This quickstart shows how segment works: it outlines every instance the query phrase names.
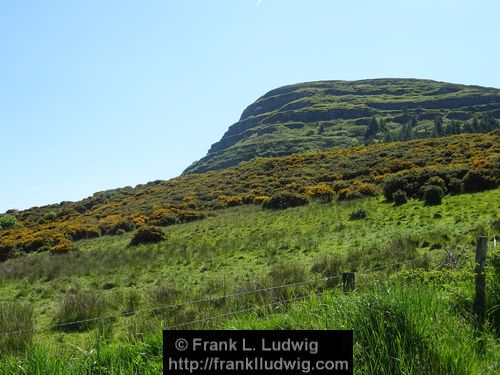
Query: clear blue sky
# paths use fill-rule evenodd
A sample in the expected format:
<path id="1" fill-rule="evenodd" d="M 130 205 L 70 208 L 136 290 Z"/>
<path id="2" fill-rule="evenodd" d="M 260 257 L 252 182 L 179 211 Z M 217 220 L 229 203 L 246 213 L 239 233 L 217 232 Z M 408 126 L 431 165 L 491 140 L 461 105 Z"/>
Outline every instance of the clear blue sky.
<path id="1" fill-rule="evenodd" d="M 324 79 L 355 79 L 389 77 L 412 77 L 496 87 L 500 87 L 500 1 L 420 0 L 407 1 L 361 0 L 197 0 L 159 1 L 93 0 L 0 0 L 0 139 L 2 152 L 0 178 L 0 213 L 12 207 L 20 209 L 67 200 L 79 200 L 97 191 L 177 176 L 193 161 L 205 155 L 210 145 L 218 140 L 229 126 L 237 121 L 244 108 L 266 91 L 285 84 Z"/>

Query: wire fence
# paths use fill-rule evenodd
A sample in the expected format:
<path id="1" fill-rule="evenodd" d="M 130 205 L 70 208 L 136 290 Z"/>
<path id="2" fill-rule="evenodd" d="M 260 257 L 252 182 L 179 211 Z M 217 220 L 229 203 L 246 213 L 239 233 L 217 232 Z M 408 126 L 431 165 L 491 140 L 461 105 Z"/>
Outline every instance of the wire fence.
<path id="1" fill-rule="evenodd" d="M 110 321 L 118 318 L 142 313 L 153 312 L 200 304 L 205 304 L 226 299 L 261 293 L 268 293 L 274 291 L 292 287 L 303 286 L 342 278 L 342 274 L 337 275 L 311 279 L 297 282 L 231 293 L 175 303 L 129 311 L 123 313 L 73 321 L 64 323 L 54 324 L 43 327 L 37 326 L 27 329 L 5 332 L 0 332 L 0 336 L 5 336 L 26 333 L 34 333 L 46 330 L 50 330 L 77 325 L 102 321 Z M 277 305 L 283 305 L 295 301 L 300 300 L 317 293 L 310 293 L 289 299 L 277 301 L 269 304 L 256 305 L 243 309 L 185 322 L 163 327 L 165 329 L 170 329 L 197 324 L 239 314 Z M 404 260 L 385 265 L 375 267 L 355 273 L 358 275 L 368 275 L 374 272 L 404 264 L 413 262 L 423 259 L 420 257 L 413 258 Z M 139 334 L 144 334 L 149 332 L 143 332 Z"/>

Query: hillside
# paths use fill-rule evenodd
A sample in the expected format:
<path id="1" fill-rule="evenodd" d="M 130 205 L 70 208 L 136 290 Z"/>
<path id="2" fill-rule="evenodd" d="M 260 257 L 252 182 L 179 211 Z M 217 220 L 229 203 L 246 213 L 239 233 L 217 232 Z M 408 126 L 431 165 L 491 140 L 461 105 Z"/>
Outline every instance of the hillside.
<path id="1" fill-rule="evenodd" d="M 280 192 L 291 192 L 312 199 L 318 189 L 330 189 L 338 201 L 347 200 L 384 193 L 390 201 L 394 192 L 399 189 L 404 190 L 408 197 L 419 197 L 419 190 L 432 177 L 439 177 L 442 181 L 444 193 L 455 194 L 495 188 L 500 180 L 500 135 L 497 131 L 485 134 L 468 134 L 406 142 L 385 143 L 312 153 L 298 154 L 276 158 L 259 159 L 228 169 L 200 174 L 189 174 L 166 181 L 156 181 L 133 188 L 129 187 L 97 193 L 79 202 L 68 202 L 20 211 L 12 210 L 0 217 L 0 222 L 6 222 L 0 232 L 0 260 L 31 252 L 70 250 L 72 241 L 106 235 L 116 235 L 133 230 L 145 224 L 164 226 L 201 219 L 221 209 L 241 205 L 258 205 Z"/>
<path id="2" fill-rule="evenodd" d="M 376 79 L 357 81 L 321 81 L 296 84 L 275 89 L 262 96 L 244 110 L 239 121 L 231 125 L 220 141 L 212 145 L 207 155 L 187 168 L 184 173 L 199 173 L 233 166 L 256 157 L 270 157 L 370 143 L 404 140 L 469 132 L 487 131 L 498 125 L 492 119 L 500 119 L 500 90 L 498 89 L 413 79 Z M 436 127 L 435 120 L 442 124 Z"/>
<path id="3" fill-rule="evenodd" d="M 188 329 L 356 329 L 355 354 L 356 374 L 382 374 L 381 368 L 396 368 L 389 374 L 494 374 L 498 364 L 499 344 L 492 328 L 483 333 L 485 345 L 480 353 L 469 308 L 474 288 L 474 241 L 477 234 L 500 235 L 500 223 L 497 209 L 500 189 L 480 193 L 446 196 L 440 206 L 427 206 L 415 199 L 400 207 L 384 203 L 382 196 L 340 202 L 320 203 L 278 211 L 264 210 L 257 206 L 232 207 L 202 221 L 169 226 L 167 240 L 134 248 L 126 247 L 134 233 L 77 241 L 75 252 L 58 257 L 45 252 L 0 262 L 0 332 L 28 330 L 20 336 L 0 336 L 0 374 L 161 374 L 161 327 Z M 343 294 L 339 279 L 323 280 L 349 270 L 358 270 L 355 293 Z M 2 350 L 16 345 L 21 354 L 6 356 Z M 495 306 L 495 289 L 488 288 L 488 306 Z M 352 219 L 352 212 L 367 211 L 366 219 Z M 16 319 L 5 319 L 15 308 Z M 384 339 L 387 334 L 400 340 Z M 411 371 L 423 367 L 428 371 Z M 491 272 L 488 283 L 496 276 Z M 88 322 L 69 324 L 84 319 Z"/>

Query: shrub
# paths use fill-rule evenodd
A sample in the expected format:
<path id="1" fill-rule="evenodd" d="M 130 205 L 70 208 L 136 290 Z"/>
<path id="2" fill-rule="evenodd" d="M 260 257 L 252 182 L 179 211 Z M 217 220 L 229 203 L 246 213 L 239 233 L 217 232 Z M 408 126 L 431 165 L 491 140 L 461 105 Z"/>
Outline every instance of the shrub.
<path id="1" fill-rule="evenodd" d="M 143 225 L 147 222 L 149 218 L 147 216 L 140 214 L 136 214 L 138 215 L 134 215 L 131 219 L 135 225 L 137 227 Z"/>
<path id="2" fill-rule="evenodd" d="M 94 226 L 79 224 L 68 224 L 61 227 L 61 230 L 74 241 L 81 240 L 79 239 L 95 238 L 100 236 L 101 232 L 98 227 Z"/>
<path id="3" fill-rule="evenodd" d="M 220 195 L 218 198 L 219 207 L 222 208 L 240 206 L 244 204 L 243 198 L 242 197 L 237 195 L 233 196 Z"/>
<path id="4" fill-rule="evenodd" d="M 175 211 L 181 222 L 191 222 L 203 219 L 205 218 L 205 214 L 201 212 L 193 210 L 177 210 Z"/>
<path id="5" fill-rule="evenodd" d="M 58 217 L 58 213 L 54 211 L 48 211 L 50 212 L 46 212 L 42 217 L 44 221 L 50 221 L 54 220 Z"/>
<path id="6" fill-rule="evenodd" d="M 135 229 L 135 224 L 131 219 L 117 215 L 111 215 L 101 220 L 99 224 L 99 229 L 103 235 L 106 234 L 111 235 L 115 235 L 118 229 L 122 229 L 126 232 L 129 232 Z"/>
<path id="7" fill-rule="evenodd" d="M 461 194 L 463 190 L 463 185 L 461 180 L 457 178 L 453 177 L 454 178 L 451 178 L 449 183 L 448 186 L 448 190 L 450 194 L 455 194 L 453 195 L 460 194 Z"/>
<path id="8" fill-rule="evenodd" d="M 150 225 L 161 226 L 166 226 L 179 223 L 180 221 L 179 217 L 175 214 L 173 210 L 169 209 L 161 209 L 154 211 L 152 215 L 150 217 L 148 222 Z"/>
<path id="9" fill-rule="evenodd" d="M 263 202 L 263 208 L 268 209 L 285 209 L 291 207 L 295 207 L 308 204 L 307 199 L 301 195 L 295 193 L 289 192 L 281 192 L 272 196 L 270 199 Z"/>
<path id="10" fill-rule="evenodd" d="M 151 226 L 144 226 L 139 228 L 133 237 L 129 245 L 130 246 L 136 246 L 140 244 L 153 243 L 160 242 L 166 239 L 165 233 L 161 229 L 157 227 Z"/>
<path id="11" fill-rule="evenodd" d="M 271 198 L 268 196 L 263 195 L 261 196 L 257 196 L 253 198 L 253 204 L 258 205 L 264 204 L 263 203 L 263 202 Z"/>
<path id="12" fill-rule="evenodd" d="M 5 215 L 0 216 L 0 229 L 9 229 L 15 226 L 17 222 L 17 220 L 15 216 L 9 214 L 5 214 Z"/>
<path id="13" fill-rule="evenodd" d="M 354 190 L 350 187 L 349 187 L 341 189 L 338 193 L 338 199 L 339 201 L 346 200 L 351 200 L 362 197 L 361 196 L 361 195 L 358 191 Z"/>
<path id="14" fill-rule="evenodd" d="M 54 329 L 62 331 L 84 331 L 94 327 L 97 323 L 96 318 L 101 317 L 107 309 L 107 304 L 103 295 L 99 292 L 95 290 L 81 290 L 78 288 L 71 288 L 64 296 L 60 302 L 53 319 Z"/>
<path id="15" fill-rule="evenodd" d="M 365 196 L 376 196 L 379 194 L 380 190 L 375 184 L 357 181 L 354 181 L 353 186 L 355 191 L 357 191 L 360 195 Z"/>
<path id="16" fill-rule="evenodd" d="M 362 208 L 360 208 L 350 213 L 350 217 L 349 215 L 350 220 L 358 220 L 367 218 L 368 215 L 366 210 Z"/>
<path id="17" fill-rule="evenodd" d="M 463 184 L 465 192 L 470 192 L 481 191 L 495 188 L 498 184 L 497 178 L 493 174 L 490 170 L 484 169 L 474 169 L 467 172 L 463 178 Z"/>
<path id="18" fill-rule="evenodd" d="M 424 187 L 423 198 L 426 205 L 440 205 L 442 201 L 442 197 L 444 196 L 444 192 L 443 191 L 439 186 L 430 185 Z"/>
<path id="19" fill-rule="evenodd" d="M 386 199 L 386 200 L 391 201 L 395 192 L 399 190 L 402 191 L 407 192 L 409 187 L 407 179 L 401 176 L 397 175 L 398 176 L 392 176 L 385 181 L 383 188 L 384 195 Z"/>
<path id="20" fill-rule="evenodd" d="M 34 325 L 33 314 L 33 308 L 28 305 L 15 302 L 0 302 L 0 333 L 16 332 L 16 334 L 12 334 L 0 335 L 0 359 L 4 354 L 23 351 L 32 343 Z"/>
<path id="21" fill-rule="evenodd" d="M 397 206 L 402 205 L 407 203 L 407 201 L 408 201 L 406 192 L 402 190 L 398 190 L 392 194 L 392 199 Z"/>
<path id="22" fill-rule="evenodd" d="M 332 188 L 328 185 L 324 183 L 320 183 L 320 184 L 312 186 L 307 187 L 305 190 L 305 194 L 312 199 L 317 200 L 323 203 L 331 202 L 334 196 L 334 192 Z"/>
<path id="23" fill-rule="evenodd" d="M 62 233 L 50 230 L 40 230 L 42 231 L 31 232 L 27 233 L 22 236 L 20 241 L 22 249 L 27 252 L 42 251 L 48 250 L 62 241 L 66 240 Z"/>
<path id="24" fill-rule="evenodd" d="M 434 177 L 430 177 L 425 184 L 425 185 L 430 186 L 437 186 L 441 188 L 444 194 L 446 194 L 447 190 L 446 184 L 444 180 L 441 177 L 437 176 L 432 176 Z"/>
<path id="25" fill-rule="evenodd" d="M 55 254 L 65 254 L 70 252 L 74 250 L 74 248 L 72 242 L 66 239 L 64 239 L 49 249 L 50 253 Z"/>

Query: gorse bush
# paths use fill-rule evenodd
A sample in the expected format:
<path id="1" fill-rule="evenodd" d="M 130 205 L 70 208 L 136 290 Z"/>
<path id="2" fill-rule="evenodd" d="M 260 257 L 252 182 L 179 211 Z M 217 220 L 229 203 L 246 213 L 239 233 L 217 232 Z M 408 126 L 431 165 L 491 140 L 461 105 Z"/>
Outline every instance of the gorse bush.
<path id="1" fill-rule="evenodd" d="M 107 301 L 101 293 L 95 290 L 83 290 L 77 287 L 67 291 L 60 302 L 53 318 L 54 329 L 62 331 L 84 331 L 92 328 L 96 326 L 97 322 L 96 318 L 102 317 L 108 307 Z"/>
<path id="2" fill-rule="evenodd" d="M 219 206 L 222 208 L 232 207 L 239 206 L 244 204 L 244 201 L 242 197 L 237 195 L 233 196 L 229 196 L 223 195 L 218 197 Z"/>
<path id="3" fill-rule="evenodd" d="M 305 194 L 310 198 L 316 200 L 320 202 L 325 203 L 332 201 L 334 194 L 332 187 L 324 183 L 317 184 L 319 185 L 310 186 L 305 189 Z"/>
<path id="4" fill-rule="evenodd" d="M 465 192 L 472 192 L 481 191 L 485 190 L 492 189 L 498 186 L 498 178 L 491 170 L 485 169 L 472 169 L 467 172 L 463 178 L 463 184 Z"/>
<path id="5" fill-rule="evenodd" d="M 392 194 L 392 200 L 393 200 L 395 205 L 399 206 L 400 205 L 406 204 L 408 200 L 406 192 L 402 190 L 398 190 Z"/>
<path id="6" fill-rule="evenodd" d="M 122 217 L 118 215 L 111 215 L 101 220 L 99 224 L 99 229 L 103 235 L 106 234 L 111 235 L 115 235 L 118 230 L 121 229 L 126 232 L 129 232 L 135 229 L 135 225 L 133 221 L 127 217 Z"/>
<path id="7" fill-rule="evenodd" d="M 74 247 L 71 241 L 64 239 L 52 247 L 51 247 L 49 251 L 53 254 L 64 254 L 69 253 L 69 252 L 74 250 Z"/>
<path id="8" fill-rule="evenodd" d="M 303 196 L 296 193 L 288 192 L 283 192 L 273 195 L 269 200 L 263 201 L 263 208 L 268 209 L 283 209 L 305 205 L 308 203 L 307 199 Z"/>
<path id="9" fill-rule="evenodd" d="M 132 239 L 129 245 L 132 246 L 136 246 L 140 244 L 155 243 L 163 241 L 166 239 L 166 235 L 159 227 L 149 226 L 143 226 L 137 230 Z"/>
<path id="10" fill-rule="evenodd" d="M 15 352 L 19 352 L 24 350 L 32 344 L 34 324 L 33 313 L 33 308 L 29 305 L 16 302 L 0 302 L 0 358 L 7 354 Z"/>
<path id="11" fill-rule="evenodd" d="M 351 187 L 347 187 L 339 190 L 338 195 L 338 200 L 340 201 L 347 200 L 351 200 L 359 198 L 362 196 L 359 191 L 356 190 Z"/>
<path id="12" fill-rule="evenodd" d="M 262 205 L 264 201 L 268 200 L 271 198 L 268 196 L 255 196 L 253 199 L 253 204 L 258 205 Z"/>
<path id="13" fill-rule="evenodd" d="M 442 202 L 442 198 L 444 195 L 444 193 L 441 187 L 433 185 L 423 186 L 423 198 L 426 205 L 440 205 Z"/>
<path id="14" fill-rule="evenodd" d="M 60 227 L 67 237 L 69 237 L 74 241 L 78 240 L 83 239 L 95 238 L 101 236 L 101 232 L 97 226 L 81 224 L 77 223 L 68 223 Z"/>
<path id="15" fill-rule="evenodd" d="M 448 189 L 449 193 L 454 195 L 461 194 L 463 191 L 463 185 L 462 180 L 461 180 L 457 178 L 451 178 L 448 185 Z"/>
<path id="16" fill-rule="evenodd" d="M 148 218 L 148 224 L 156 226 L 166 226 L 176 224 L 180 222 L 179 217 L 175 214 L 173 210 L 169 209 L 161 209 L 154 211 L 152 215 Z"/>
<path id="17" fill-rule="evenodd" d="M 429 178 L 425 184 L 424 186 L 435 186 L 440 187 L 444 194 L 448 193 L 447 192 L 447 187 L 445 182 L 441 177 L 437 176 L 432 176 L 434 177 Z"/>

